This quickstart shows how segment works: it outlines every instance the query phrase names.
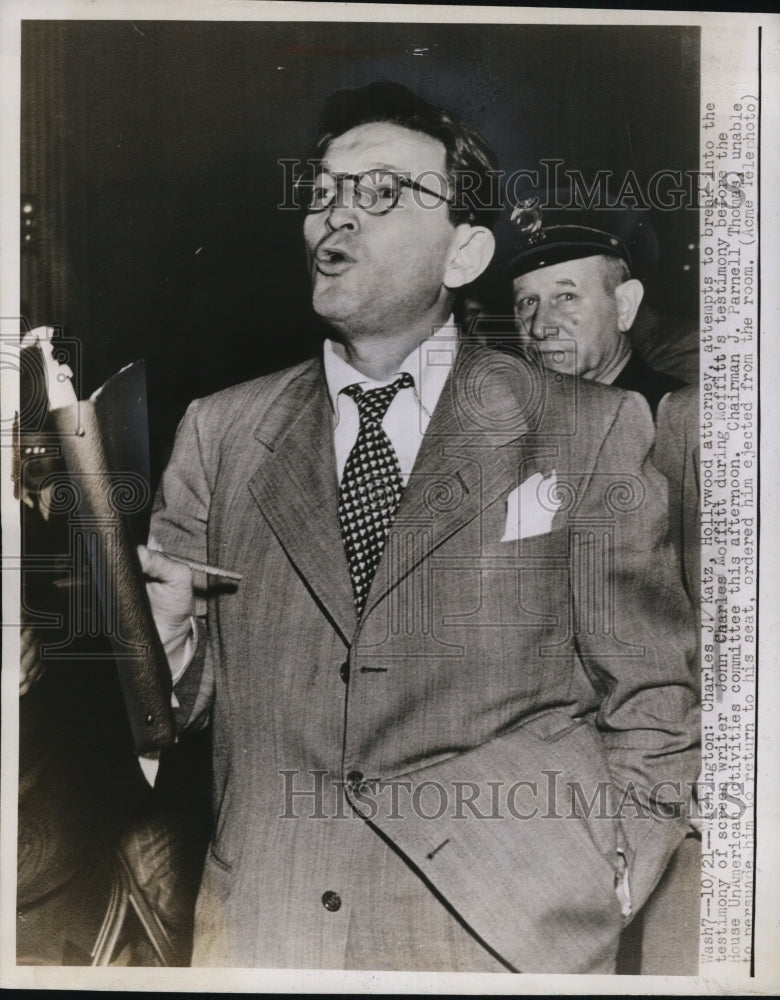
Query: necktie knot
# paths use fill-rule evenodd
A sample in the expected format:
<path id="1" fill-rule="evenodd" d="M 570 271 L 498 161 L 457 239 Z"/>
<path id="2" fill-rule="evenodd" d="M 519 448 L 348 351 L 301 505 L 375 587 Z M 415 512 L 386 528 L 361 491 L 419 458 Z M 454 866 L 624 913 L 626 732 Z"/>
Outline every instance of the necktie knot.
<path id="1" fill-rule="evenodd" d="M 354 399 L 357 404 L 361 426 L 381 423 L 392 401 L 401 388 L 414 388 L 414 380 L 411 374 L 404 372 L 388 385 L 366 391 L 357 383 L 349 385 L 343 389 L 344 393 Z"/>

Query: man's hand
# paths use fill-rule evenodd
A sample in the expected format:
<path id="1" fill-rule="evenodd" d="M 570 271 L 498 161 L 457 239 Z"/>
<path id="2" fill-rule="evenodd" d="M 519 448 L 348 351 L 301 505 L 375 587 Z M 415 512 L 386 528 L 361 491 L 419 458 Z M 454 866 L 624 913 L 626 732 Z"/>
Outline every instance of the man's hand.
<path id="1" fill-rule="evenodd" d="M 182 642 L 190 632 L 190 621 L 194 611 L 193 585 L 191 571 L 186 565 L 168 558 L 156 550 L 140 545 L 137 549 L 141 567 L 147 578 L 147 590 L 158 631 L 166 651 Z"/>

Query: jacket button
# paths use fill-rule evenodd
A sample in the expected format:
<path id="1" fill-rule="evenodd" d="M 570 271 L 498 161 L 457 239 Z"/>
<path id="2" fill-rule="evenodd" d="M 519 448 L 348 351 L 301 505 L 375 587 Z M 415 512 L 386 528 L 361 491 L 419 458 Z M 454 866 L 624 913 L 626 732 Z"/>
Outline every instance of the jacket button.
<path id="1" fill-rule="evenodd" d="M 321 901 L 325 909 L 331 912 L 335 912 L 339 910 L 342 904 L 341 897 L 335 892 L 330 890 L 323 893 Z"/>
<path id="2" fill-rule="evenodd" d="M 350 665 L 348 661 L 345 661 L 341 666 L 339 670 L 340 677 L 345 684 L 348 682 L 350 674 Z"/>

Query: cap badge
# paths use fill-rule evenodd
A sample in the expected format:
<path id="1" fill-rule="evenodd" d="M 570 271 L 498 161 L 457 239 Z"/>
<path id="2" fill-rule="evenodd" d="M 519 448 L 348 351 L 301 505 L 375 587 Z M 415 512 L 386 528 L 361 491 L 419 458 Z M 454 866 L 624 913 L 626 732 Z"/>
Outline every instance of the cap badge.
<path id="1" fill-rule="evenodd" d="M 535 196 L 523 200 L 514 207 L 509 220 L 516 228 L 519 234 L 524 237 L 529 246 L 537 243 L 545 238 L 542 228 L 542 220 L 539 197 Z"/>

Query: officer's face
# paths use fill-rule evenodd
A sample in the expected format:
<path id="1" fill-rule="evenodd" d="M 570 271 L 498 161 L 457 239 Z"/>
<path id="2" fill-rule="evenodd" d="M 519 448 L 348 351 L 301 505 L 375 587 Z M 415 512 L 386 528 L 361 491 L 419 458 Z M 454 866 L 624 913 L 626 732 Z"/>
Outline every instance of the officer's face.
<path id="1" fill-rule="evenodd" d="M 599 255 L 548 266 L 520 276 L 514 280 L 514 299 L 517 324 L 526 349 L 538 356 L 546 367 L 561 372 L 596 380 L 607 370 L 622 348 L 617 293 L 607 291 L 604 279 L 604 258 Z"/>
<path id="2" fill-rule="evenodd" d="M 383 215 L 372 214 L 357 205 L 352 181 L 346 180 L 331 206 L 322 211 L 308 213 L 304 223 L 304 235 L 311 266 L 314 311 L 346 336 L 390 336 L 447 307 L 448 294 L 443 282 L 456 235 L 444 201 L 402 188 L 397 206 Z M 380 122 L 361 125 L 332 140 L 325 153 L 329 176 L 384 170 L 403 174 L 447 196 L 445 147 L 436 139 L 390 123 Z"/>

